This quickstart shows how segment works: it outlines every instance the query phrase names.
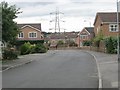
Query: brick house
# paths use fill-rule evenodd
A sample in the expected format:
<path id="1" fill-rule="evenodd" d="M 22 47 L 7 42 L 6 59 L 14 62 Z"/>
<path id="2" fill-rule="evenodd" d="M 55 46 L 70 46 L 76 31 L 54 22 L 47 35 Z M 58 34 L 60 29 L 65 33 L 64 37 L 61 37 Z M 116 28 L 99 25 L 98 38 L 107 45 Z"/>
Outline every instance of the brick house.
<path id="1" fill-rule="evenodd" d="M 42 32 L 41 29 L 41 24 L 39 23 L 35 24 L 18 24 L 18 28 L 19 27 L 21 32 L 18 34 L 17 39 L 20 40 L 43 40 L 44 38 L 41 32 Z"/>
<path id="2" fill-rule="evenodd" d="M 93 39 L 94 35 L 94 28 L 92 27 L 85 27 L 85 29 L 84 27 L 80 33 L 79 31 L 76 41 L 78 45 L 78 47 L 82 47 L 83 46 L 83 42 L 86 41 Z"/>
<path id="3" fill-rule="evenodd" d="M 97 36 L 100 32 L 104 35 L 103 36 L 107 37 L 108 36 L 117 36 L 118 32 L 117 25 L 117 13 L 115 12 L 98 12 L 96 15 L 94 23 L 94 28 L 95 36 Z M 120 22 L 120 17 L 119 19 Z M 120 12 L 119 15 L 120 16 Z"/>
<path id="4" fill-rule="evenodd" d="M 53 46 L 57 45 L 57 42 L 61 40 L 65 43 L 67 42 L 67 43 L 71 41 L 75 42 L 76 41 L 77 33 L 79 32 L 62 32 L 60 33 L 53 33 L 48 36 L 49 40 L 49 41 L 51 44 L 51 46 Z"/>

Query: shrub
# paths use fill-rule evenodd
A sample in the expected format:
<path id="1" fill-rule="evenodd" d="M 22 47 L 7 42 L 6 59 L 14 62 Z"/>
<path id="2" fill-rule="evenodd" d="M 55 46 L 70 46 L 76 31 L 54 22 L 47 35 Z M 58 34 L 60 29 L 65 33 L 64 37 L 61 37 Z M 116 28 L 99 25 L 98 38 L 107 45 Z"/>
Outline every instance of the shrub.
<path id="1" fill-rule="evenodd" d="M 84 41 L 83 44 L 83 46 L 89 46 L 93 43 L 90 41 Z"/>
<path id="2" fill-rule="evenodd" d="M 69 41 L 69 46 L 77 46 L 77 44 L 72 40 Z"/>
<path id="3" fill-rule="evenodd" d="M 3 60 L 8 60 L 17 59 L 18 56 L 16 51 L 15 51 L 11 49 L 4 49 L 3 55 L 1 56 L 3 56 Z"/>
<path id="4" fill-rule="evenodd" d="M 100 43 L 100 41 L 104 39 L 104 37 L 101 31 L 100 31 L 98 35 L 99 36 L 96 36 L 93 40 L 95 46 L 98 47 L 99 47 Z"/>
<path id="5" fill-rule="evenodd" d="M 58 47 L 60 45 L 62 45 L 64 44 L 63 40 L 59 40 L 57 43 Z"/>
<path id="6" fill-rule="evenodd" d="M 47 48 L 42 44 L 37 44 L 31 48 L 31 53 L 43 53 L 47 52 Z"/>
<path id="7" fill-rule="evenodd" d="M 32 45 L 28 42 L 26 43 L 24 43 L 21 47 L 20 49 L 21 55 L 29 54 L 31 51 L 30 52 L 31 46 Z"/>
<path id="8" fill-rule="evenodd" d="M 112 53 L 110 54 L 115 53 L 117 53 L 117 38 L 113 37 L 109 37 L 104 40 L 105 42 L 105 44 L 107 52 L 108 53 Z"/>
<path id="9" fill-rule="evenodd" d="M 20 51 L 21 51 L 21 55 L 23 55 L 33 53 L 43 53 L 47 52 L 47 48 L 42 44 L 41 43 L 32 45 L 28 42 L 29 43 L 26 43 L 22 45 Z"/>

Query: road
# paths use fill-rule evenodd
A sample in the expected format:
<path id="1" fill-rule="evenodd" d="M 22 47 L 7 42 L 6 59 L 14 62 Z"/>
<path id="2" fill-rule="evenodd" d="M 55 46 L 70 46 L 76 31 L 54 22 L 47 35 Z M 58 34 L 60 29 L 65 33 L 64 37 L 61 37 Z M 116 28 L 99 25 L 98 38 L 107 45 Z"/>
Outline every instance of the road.
<path id="1" fill-rule="evenodd" d="M 36 60 L 31 63 L 3 72 L 3 76 L 2 80 L 3 88 L 97 88 L 98 86 L 98 82 L 97 67 L 96 63 L 93 57 L 90 55 L 86 53 L 79 50 L 56 50 L 52 51 L 52 50 L 45 54 L 36 54 L 28 57 L 28 58 Z"/>

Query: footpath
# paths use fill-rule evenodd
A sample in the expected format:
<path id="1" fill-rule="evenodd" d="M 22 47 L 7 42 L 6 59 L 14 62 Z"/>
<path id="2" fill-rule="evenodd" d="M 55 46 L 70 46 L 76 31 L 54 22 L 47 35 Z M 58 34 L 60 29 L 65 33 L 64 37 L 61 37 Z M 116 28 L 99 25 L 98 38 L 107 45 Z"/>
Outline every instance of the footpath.
<path id="1" fill-rule="evenodd" d="M 22 56 L 18 56 L 18 59 L 14 60 L 9 60 L 2 62 L 2 64 L 0 68 L 1 71 L 5 71 L 19 66 L 30 63 L 33 61 L 31 58 L 28 57 L 31 55 L 26 55 Z"/>
<path id="2" fill-rule="evenodd" d="M 81 51 L 86 52 L 92 55 L 93 55 L 96 60 L 99 70 L 99 72 L 101 80 L 101 86 L 99 87 L 106 88 L 118 88 L 118 66 L 117 55 L 115 54 L 107 54 L 99 52 L 90 51 L 84 50 Z M 27 64 L 35 60 L 34 58 L 31 58 L 35 56 L 31 55 L 26 55 L 24 56 L 19 56 L 19 59 L 3 63 L 1 69 L 2 67 L 2 71 L 4 71 L 17 67 L 22 65 Z M 47 52 L 53 54 L 56 52 L 53 50 L 50 50 L 50 52 Z"/>
<path id="3" fill-rule="evenodd" d="M 118 86 L 118 63 L 117 54 L 109 54 L 98 52 L 90 51 L 82 50 L 94 56 L 94 58 L 95 58 L 98 65 L 98 67 L 100 74 L 101 81 L 100 84 L 101 82 L 101 87 L 104 88 L 118 88 L 119 84 Z"/>

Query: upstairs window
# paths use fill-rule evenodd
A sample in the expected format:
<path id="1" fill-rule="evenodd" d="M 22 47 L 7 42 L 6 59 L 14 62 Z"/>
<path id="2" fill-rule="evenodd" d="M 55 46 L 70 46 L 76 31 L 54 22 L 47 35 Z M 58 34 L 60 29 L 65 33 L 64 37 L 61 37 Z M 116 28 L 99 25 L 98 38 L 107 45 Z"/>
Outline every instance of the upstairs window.
<path id="1" fill-rule="evenodd" d="M 83 39 L 87 39 L 88 37 L 88 35 L 80 35 L 80 38 Z"/>
<path id="2" fill-rule="evenodd" d="M 24 38 L 24 33 L 22 32 L 18 34 L 18 38 Z"/>
<path id="3" fill-rule="evenodd" d="M 112 32 L 117 32 L 118 31 L 117 26 L 117 24 L 110 24 L 109 27 L 109 31 Z"/>
<path id="4" fill-rule="evenodd" d="M 29 38 L 37 38 L 37 33 L 35 32 L 30 32 L 29 34 Z"/>

